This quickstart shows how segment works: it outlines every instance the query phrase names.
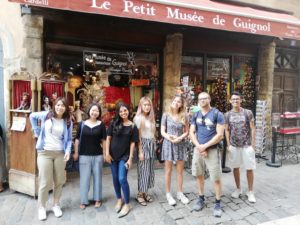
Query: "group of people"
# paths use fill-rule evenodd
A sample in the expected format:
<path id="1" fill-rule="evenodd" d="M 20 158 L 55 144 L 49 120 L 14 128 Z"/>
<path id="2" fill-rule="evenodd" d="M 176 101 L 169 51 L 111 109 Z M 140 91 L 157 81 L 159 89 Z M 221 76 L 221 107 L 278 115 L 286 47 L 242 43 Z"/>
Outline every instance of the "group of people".
<path id="1" fill-rule="evenodd" d="M 220 201 L 221 197 L 221 165 L 219 143 L 223 138 L 225 131 L 229 154 L 234 170 L 236 189 L 232 195 L 233 198 L 238 198 L 242 193 L 239 175 L 239 168 L 243 163 L 247 171 L 248 185 L 249 192 L 247 193 L 249 202 L 255 202 L 253 191 L 253 170 L 255 168 L 254 135 L 254 121 L 252 111 L 241 108 L 241 97 L 239 93 L 233 93 L 231 97 L 232 110 L 224 115 L 216 109 L 210 106 L 210 97 L 208 93 L 203 92 L 199 94 L 199 111 L 194 113 L 191 119 L 186 112 L 183 96 L 175 96 L 163 114 L 161 121 L 161 134 L 163 138 L 161 158 L 165 161 L 165 186 L 167 203 L 173 206 L 176 202 L 171 193 L 171 178 L 173 165 L 176 164 L 177 192 L 177 200 L 187 205 L 190 201 L 183 192 L 183 173 L 185 160 L 187 159 L 186 140 L 189 137 L 195 146 L 192 165 L 192 174 L 196 177 L 199 195 L 195 202 L 193 209 L 199 211 L 205 207 L 204 186 L 204 177 L 205 167 L 209 169 L 210 177 L 214 184 L 216 195 L 216 201 L 213 213 L 216 217 L 220 217 L 222 213 Z M 140 205 L 145 206 L 154 200 L 153 196 L 149 195 L 148 190 L 153 187 L 155 178 L 154 169 L 156 142 L 156 128 L 154 111 L 151 99 L 145 96 L 141 98 L 135 117 L 132 122 L 131 119 L 129 106 L 121 102 L 117 106 L 114 118 L 107 129 L 101 119 L 101 107 L 97 104 L 91 104 L 87 111 L 88 119 L 78 124 L 75 139 L 73 159 L 79 160 L 80 184 L 80 208 L 84 210 L 91 203 L 88 198 L 90 187 L 90 179 L 93 178 L 93 194 L 94 208 L 102 207 L 102 173 L 103 163 L 107 162 L 110 166 L 116 198 L 115 210 L 120 218 L 125 216 L 131 211 L 130 200 L 130 188 L 127 178 L 128 170 L 132 167 L 135 148 L 137 149 L 138 161 L 137 160 L 138 190 L 136 200 Z M 65 165 L 71 155 L 73 125 L 65 98 L 60 97 L 55 100 L 52 111 L 33 112 L 30 116 L 32 126 L 37 142 L 38 157 L 37 162 L 39 171 L 38 216 L 41 221 L 47 219 L 46 206 L 49 190 L 53 189 L 53 212 L 56 217 L 63 216 L 59 203 L 65 178 Z M 42 121 L 39 128 L 38 120 Z"/>

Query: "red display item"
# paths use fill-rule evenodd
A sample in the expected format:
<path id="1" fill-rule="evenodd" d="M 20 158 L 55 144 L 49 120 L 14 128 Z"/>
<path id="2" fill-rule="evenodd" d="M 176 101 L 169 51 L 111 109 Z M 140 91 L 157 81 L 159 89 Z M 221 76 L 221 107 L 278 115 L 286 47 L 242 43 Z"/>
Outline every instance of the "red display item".
<path id="1" fill-rule="evenodd" d="M 110 103 L 115 103 L 120 100 L 127 104 L 129 107 L 131 100 L 130 95 L 130 91 L 129 87 L 117 87 L 112 86 L 108 87 L 104 87 L 106 95 L 106 97 L 105 102 L 109 104 Z"/>
<path id="2" fill-rule="evenodd" d="M 280 128 L 279 130 L 279 133 L 284 134 L 299 134 L 300 132 L 300 127 L 288 127 L 284 128 Z"/>

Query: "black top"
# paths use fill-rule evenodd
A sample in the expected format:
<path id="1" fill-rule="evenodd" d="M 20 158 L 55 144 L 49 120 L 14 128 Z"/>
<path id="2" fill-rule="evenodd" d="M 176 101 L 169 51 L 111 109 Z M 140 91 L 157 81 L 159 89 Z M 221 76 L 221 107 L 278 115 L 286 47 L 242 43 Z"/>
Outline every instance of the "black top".
<path id="1" fill-rule="evenodd" d="M 130 144 L 133 142 L 138 142 L 139 140 L 139 133 L 137 127 L 134 125 L 133 127 L 132 125 L 128 126 L 122 126 L 121 130 L 120 130 L 119 134 L 113 134 L 113 123 L 111 123 L 107 131 L 107 136 L 111 136 L 112 137 L 109 150 L 110 154 L 114 160 L 127 160 L 129 156 L 130 152 Z"/>
<path id="2" fill-rule="evenodd" d="M 103 122 L 102 121 L 100 125 L 96 125 L 95 127 L 91 128 L 89 126 L 85 125 L 83 126 L 81 140 L 80 139 L 80 135 L 82 124 L 84 122 L 82 122 L 78 124 L 77 131 L 75 139 L 77 139 L 80 141 L 79 146 L 79 155 L 103 155 L 103 149 L 101 145 L 100 146 L 101 141 L 106 139 L 106 130 L 105 126 Z"/>

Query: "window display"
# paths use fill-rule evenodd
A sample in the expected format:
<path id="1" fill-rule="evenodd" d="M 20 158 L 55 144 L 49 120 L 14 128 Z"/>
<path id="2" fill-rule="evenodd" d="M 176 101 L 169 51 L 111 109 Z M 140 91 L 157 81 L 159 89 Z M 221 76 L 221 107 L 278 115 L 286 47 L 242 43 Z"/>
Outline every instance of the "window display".
<path id="1" fill-rule="evenodd" d="M 53 70 L 54 65 L 60 64 L 61 72 L 68 81 L 68 102 L 72 104 L 77 111 L 85 112 L 88 105 L 93 102 L 99 103 L 102 108 L 103 121 L 108 124 L 112 118 L 114 113 L 115 107 L 118 102 L 122 101 L 129 105 L 133 113 L 136 111 L 138 104 L 140 98 L 145 95 L 149 96 L 152 100 L 156 113 L 159 114 L 160 107 L 159 84 L 158 69 L 159 71 L 159 53 L 145 53 L 129 51 L 102 50 L 80 47 L 67 46 L 66 48 L 59 48 L 57 44 L 47 43 L 47 63 L 46 67 Z M 75 102 L 80 105 L 75 107 Z"/>
<path id="2" fill-rule="evenodd" d="M 240 92 L 243 96 L 243 101 L 242 106 L 246 108 L 251 109 L 255 108 L 255 75 L 256 61 L 255 57 L 245 56 L 235 56 L 234 59 L 234 64 L 232 80 L 234 90 Z"/>
<path id="3" fill-rule="evenodd" d="M 230 85 L 229 81 L 230 73 L 230 59 L 228 58 L 207 58 L 207 92 L 211 95 L 212 101 L 212 106 L 213 106 L 217 108 L 222 112 L 226 112 L 230 107 L 228 99 L 230 95 Z"/>
<path id="4" fill-rule="evenodd" d="M 199 93 L 203 91 L 203 57 L 193 56 L 182 56 L 181 75 L 180 89 L 179 91 L 184 94 L 187 101 L 187 104 L 188 108 L 192 106 L 197 104 L 197 100 L 196 95 L 197 97 Z"/>

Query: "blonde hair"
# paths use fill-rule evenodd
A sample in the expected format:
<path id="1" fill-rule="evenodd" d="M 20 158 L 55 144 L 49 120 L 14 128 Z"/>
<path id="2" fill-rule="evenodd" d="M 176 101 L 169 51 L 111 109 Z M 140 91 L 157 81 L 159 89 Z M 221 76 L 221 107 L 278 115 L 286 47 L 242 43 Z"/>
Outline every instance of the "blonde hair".
<path id="1" fill-rule="evenodd" d="M 177 114 L 178 114 L 179 122 L 183 123 L 181 124 L 185 124 L 187 123 L 186 118 L 186 109 L 185 102 L 184 98 L 180 95 L 175 95 L 172 100 L 172 102 L 173 102 L 175 98 L 180 98 L 182 105 L 178 110 L 178 112 L 174 112 L 174 111 L 171 105 L 170 106 L 166 112 L 168 113 L 166 114 L 172 115 L 170 116 Z"/>
<path id="2" fill-rule="evenodd" d="M 154 125 L 152 130 L 155 134 L 155 116 L 153 106 L 151 99 L 147 96 L 145 96 L 140 99 L 136 115 L 136 117 L 141 117 L 146 119 L 149 120 L 152 125 Z M 150 106 L 150 112 L 145 117 L 145 113 L 143 111 L 142 106 L 145 102 L 149 102 Z M 144 127 L 144 121 L 145 120 L 141 119 L 140 129 L 141 131 Z"/>

